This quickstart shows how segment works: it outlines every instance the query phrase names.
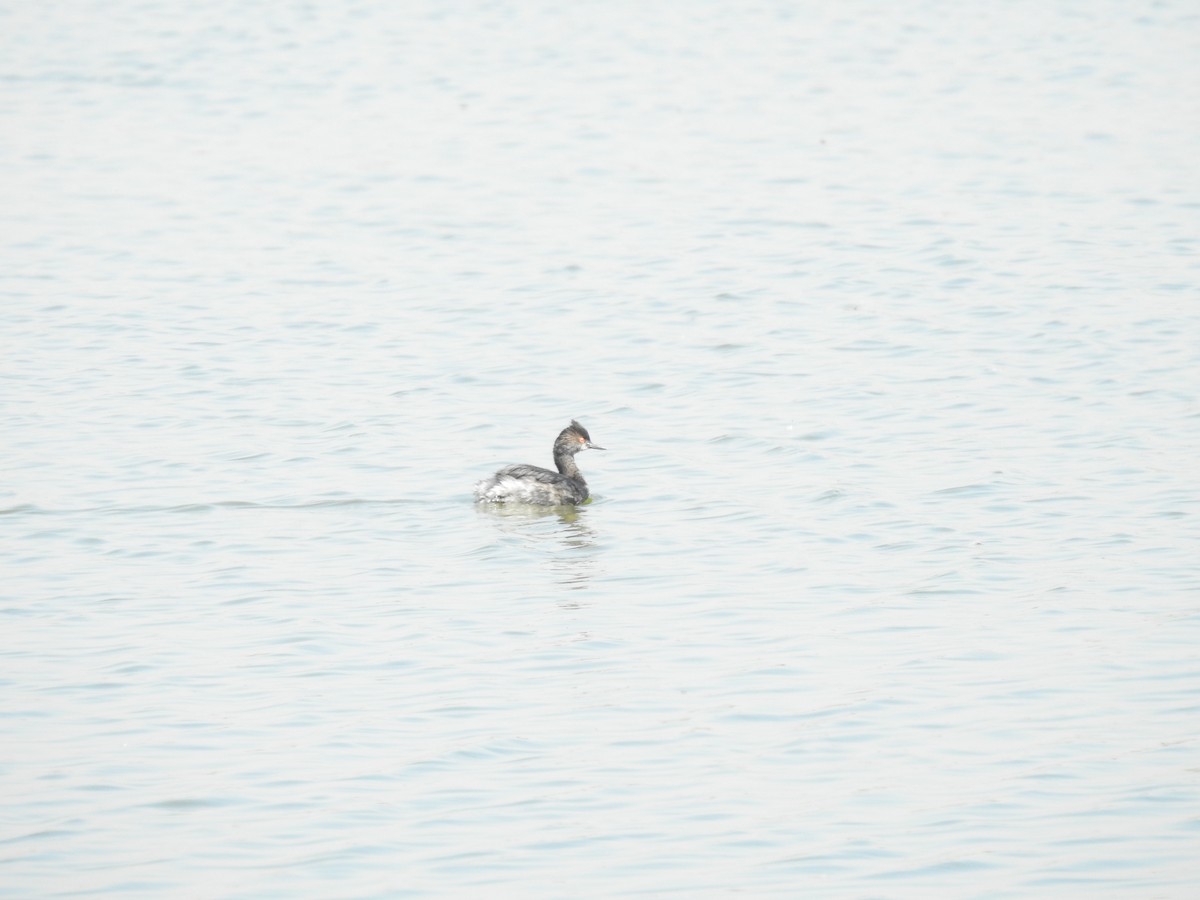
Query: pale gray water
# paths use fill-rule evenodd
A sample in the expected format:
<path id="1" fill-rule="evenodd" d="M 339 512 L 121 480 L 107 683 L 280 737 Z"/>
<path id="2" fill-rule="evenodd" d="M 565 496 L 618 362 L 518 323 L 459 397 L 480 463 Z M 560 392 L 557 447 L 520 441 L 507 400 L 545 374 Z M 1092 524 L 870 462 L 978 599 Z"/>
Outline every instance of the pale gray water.
<path id="1" fill-rule="evenodd" d="M 0 616 L 0 893 L 4 896 L 474 896 L 1195 897 L 1200 889 L 1200 406 L 1200 108 L 1200 17 L 1193 3 L 170 4 L 155 2 L 15 4 L 0 14 L 0 332 L 4 339 Z M 549 463 L 551 440 L 574 416 L 610 451 L 580 456 L 596 502 L 569 514 L 476 509 L 471 484 L 505 462 Z"/>

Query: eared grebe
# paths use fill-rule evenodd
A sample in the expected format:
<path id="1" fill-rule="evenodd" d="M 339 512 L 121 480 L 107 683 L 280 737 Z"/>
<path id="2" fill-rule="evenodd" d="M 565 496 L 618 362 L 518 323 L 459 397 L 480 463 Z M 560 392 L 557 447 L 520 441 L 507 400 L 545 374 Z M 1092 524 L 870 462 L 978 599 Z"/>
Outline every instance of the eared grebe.
<path id="1" fill-rule="evenodd" d="M 517 464 L 504 467 L 492 476 L 477 483 L 475 487 L 476 500 L 486 502 L 513 502 L 549 506 L 581 504 L 589 498 L 588 486 L 574 459 L 575 454 L 586 448 L 605 449 L 592 443 L 588 431 L 573 419 L 570 425 L 560 433 L 554 443 L 553 454 L 557 472 L 531 465 Z"/>

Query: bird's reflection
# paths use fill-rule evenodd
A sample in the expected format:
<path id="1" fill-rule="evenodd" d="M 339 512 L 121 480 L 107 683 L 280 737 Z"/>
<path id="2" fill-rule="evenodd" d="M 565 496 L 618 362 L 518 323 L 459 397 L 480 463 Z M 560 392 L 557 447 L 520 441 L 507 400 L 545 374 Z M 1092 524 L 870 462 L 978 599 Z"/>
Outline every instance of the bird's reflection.
<path id="1" fill-rule="evenodd" d="M 587 511 L 575 506 L 550 507 L 522 504 L 507 503 L 503 504 L 477 504 L 476 509 L 480 516 L 491 520 L 504 534 L 518 538 L 523 545 L 539 553 L 546 568 L 553 573 L 557 582 L 569 590 L 581 590 L 586 588 L 597 572 L 596 534 L 588 522 Z M 577 602 L 563 605 L 578 606 Z"/>

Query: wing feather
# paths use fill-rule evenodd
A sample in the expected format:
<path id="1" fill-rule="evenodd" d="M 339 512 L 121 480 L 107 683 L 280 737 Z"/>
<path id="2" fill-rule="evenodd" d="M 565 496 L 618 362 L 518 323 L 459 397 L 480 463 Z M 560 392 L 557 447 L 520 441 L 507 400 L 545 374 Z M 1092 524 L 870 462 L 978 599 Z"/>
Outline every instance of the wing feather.
<path id="1" fill-rule="evenodd" d="M 532 479 L 542 483 L 554 483 L 562 481 L 564 477 L 560 473 L 536 466 L 525 464 L 513 464 L 500 469 L 496 474 L 497 478 L 506 476 L 515 478 Z"/>

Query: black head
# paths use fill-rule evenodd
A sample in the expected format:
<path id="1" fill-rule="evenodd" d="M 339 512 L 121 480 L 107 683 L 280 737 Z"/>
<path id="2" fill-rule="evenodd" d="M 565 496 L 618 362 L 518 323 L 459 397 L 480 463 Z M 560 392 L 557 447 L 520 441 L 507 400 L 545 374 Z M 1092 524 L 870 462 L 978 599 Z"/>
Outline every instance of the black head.
<path id="1" fill-rule="evenodd" d="M 572 454 L 576 453 L 584 449 L 607 449 L 593 444 L 586 428 L 573 419 L 570 425 L 562 431 L 555 442 L 556 448 L 561 448 Z"/>

